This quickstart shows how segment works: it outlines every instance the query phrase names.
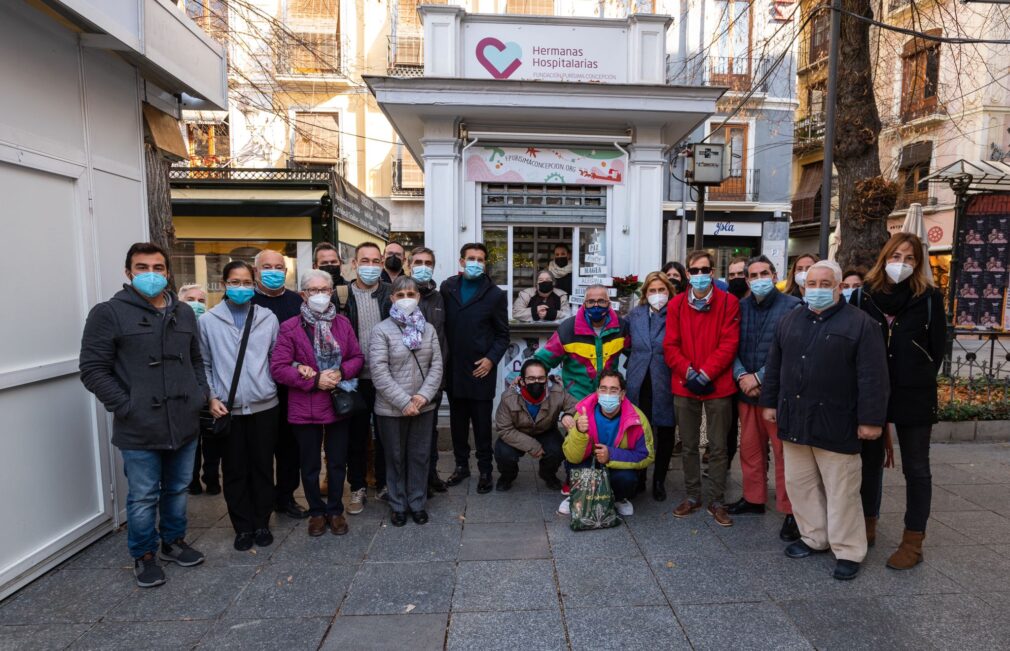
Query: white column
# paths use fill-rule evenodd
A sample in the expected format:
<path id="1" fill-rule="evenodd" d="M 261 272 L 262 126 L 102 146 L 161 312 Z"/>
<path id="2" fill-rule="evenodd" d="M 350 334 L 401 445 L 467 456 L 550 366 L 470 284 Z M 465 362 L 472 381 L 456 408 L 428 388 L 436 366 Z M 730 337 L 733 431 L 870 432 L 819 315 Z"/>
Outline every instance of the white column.
<path id="1" fill-rule="evenodd" d="M 636 141 L 629 147 L 630 161 L 628 179 L 628 198 L 627 207 L 630 225 L 631 267 L 626 273 L 637 273 L 642 279 L 648 272 L 658 270 L 663 262 L 662 240 L 663 230 L 662 204 L 666 169 L 659 129 L 655 128 L 638 128 L 636 132 Z"/>
<path id="2" fill-rule="evenodd" d="M 425 5 L 419 7 L 417 11 L 423 23 L 424 77 L 462 77 L 461 67 L 462 57 L 460 52 L 462 45 L 461 21 L 465 13 L 463 8 L 451 5 Z"/>
<path id="3" fill-rule="evenodd" d="M 666 31 L 673 22 L 672 18 L 664 15 L 636 14 L 629 19 L 630 33 L 627 41 L 628 45 L 629 76 L 628 83 L 653 84 L 666 84 Z"/>
<path id="4" fill-rule="evenodd" d="M 436 253 L 436 266 L 434 276 L 437 282 L 457 272 L 459 239 L 463 221 L 460 209 L 461 166 L 460 161 L 460 142 L 456 136 L 456 120 L 427 121 L 422 139 L 425 177 L 424 192 L 424 218 L 425 244 Z"/>

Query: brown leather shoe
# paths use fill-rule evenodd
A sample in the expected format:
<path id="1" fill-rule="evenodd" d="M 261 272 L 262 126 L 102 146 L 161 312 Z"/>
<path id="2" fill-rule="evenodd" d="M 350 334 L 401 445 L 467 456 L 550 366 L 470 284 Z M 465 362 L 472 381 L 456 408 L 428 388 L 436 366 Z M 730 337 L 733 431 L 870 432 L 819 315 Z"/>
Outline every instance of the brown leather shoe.
<path id="1" fill-rule="evenodd" d="M 872 547 L 875 545 L 876 537 L 876 527 L 878 519 L 877 517 L 865 517 L 866 538 L 868 547 Z"/>
<path id="2" fill-rule="evenodd" d="M 348 531 L 348 525 L 343 514 L 339 515 L 332 515 L 328 517 L 329 525 L 331 533 L 335 535 L 345 535 Z"/>
<path id="3" fill-rule="evenodd" d="M 925 536 L 924 532 L 916 532 L 905 529 L 903 533 L 902 541 L 895 553 L 891 555 L 887 562 L 887 567 L 892 569 L 903 570 L 910 569 L 922 561 L 922 544 Z"/>
<path id="4" fill-rule="evenodd" d="M 313 515 L 308 520 L 308 536 L 317 537 L 323 535 L 326 529 L 326 517 L 319 515 Z"/>
<path id="5" fill-rule="evenodd" d="M 701 508 L 701 502 L 690 498 L 687 498 L 676 507 L 672 513 L 674 517 L 683 518 L 688 516 Z"/>
<path id="6" fill-rule="evenodd" d="M 716 523 L 724 527 L 729 527 L 733 525 L 733 521 L 724 505 L 718 502 L 711 502 L 708 507 L 708 513 L 713 516 Z"/>

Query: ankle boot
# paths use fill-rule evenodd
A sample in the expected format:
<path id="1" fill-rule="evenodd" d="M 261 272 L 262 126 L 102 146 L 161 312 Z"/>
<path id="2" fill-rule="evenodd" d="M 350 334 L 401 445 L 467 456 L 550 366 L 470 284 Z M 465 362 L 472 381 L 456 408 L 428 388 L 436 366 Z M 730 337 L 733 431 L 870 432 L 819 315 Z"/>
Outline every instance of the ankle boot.
<path id="1" fill-rule="evenodd" d="M 865 517 L 865 526 L 867 543 L 869 547 L 873 547 L 875 545 L 876 537 L 876 528 L 878 517 Z"/>
<path id="2" fill-rule="evenodd" d="M 901 570 L 910 569 L 922 561 L 922 544 L 925 536 L 924 532 L 916 532 L 905 529 L 903 534 L 902 541 L 895 553 L 891 555 L 887 562 L 887 567 L 894 569 Z"/>

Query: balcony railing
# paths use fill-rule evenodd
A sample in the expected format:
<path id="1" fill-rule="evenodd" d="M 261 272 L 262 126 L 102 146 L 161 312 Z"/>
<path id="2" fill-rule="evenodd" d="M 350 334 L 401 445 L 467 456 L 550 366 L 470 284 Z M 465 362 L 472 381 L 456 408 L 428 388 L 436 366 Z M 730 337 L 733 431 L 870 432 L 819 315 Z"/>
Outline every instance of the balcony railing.
<path id="1" fill-rule="evenodd" d="M 404 158 L 393 161 L 392 176 L 392 193 L 397 196 L 406 197 L 420 197 L 424 195 L 424 183 L 423 172 L 417 164 L 410 158 Z"/>
<path id="2" fill-rule="evenodd" d="M 388 75 L 398 77 L 418 77 L 423 75 L 423 38 L 419 35 L 388 36 Z"/>
<path id="3" fill-rule="evenodd" d="M 699 57 L 689 57 L 686 63 L 675 61 L 668 55 L 668 66 L 673 63 L 674 69 L 670 71 L 671 84 L 713 86 L 723 86 L 735 91 L 748 91 L 764 72 L 764 58 L 754 56 L 732 57 L 719 56 Z M 764 92 L 765 88 L 757 88 L 758 92 Z"/>
<path id="4" fill-rule="evenodd" d="M 824 138 L 825 132 L 824 114 L 820 113 L 815 113 L 807 116 L 797 121 L 794 126 L 794 139 L 797 145 L 807 145 L 821 142 Z"/>
<path id="5" fill-rule="evenodd" d="M 710 186 L 707 191 L 707 200 L 711 201 L 734 202 L 757 202 L 759 198 L 759 169 L 751 169 L 741 171 L 725 180 L 718 186 Z"/>
<path id="6" fill-rule="evenodd" d="M 898 192 L 894 210 L 906 210 L 913 203 L 918 203 L 924 206 L 930 205 L 930 194 L 929 189 L 922 190 L 916 189 L 909 191 L 901 187 Z"/>
<path id="7" fill-rule="evenodd" d="M 284 76 L 306 76 L 313 77 L 342 75 L 340 43 L 338 35 L 333 33 L 293 32 L 281 36 L 275 50 L 275 66 L 278 74 Z"/>

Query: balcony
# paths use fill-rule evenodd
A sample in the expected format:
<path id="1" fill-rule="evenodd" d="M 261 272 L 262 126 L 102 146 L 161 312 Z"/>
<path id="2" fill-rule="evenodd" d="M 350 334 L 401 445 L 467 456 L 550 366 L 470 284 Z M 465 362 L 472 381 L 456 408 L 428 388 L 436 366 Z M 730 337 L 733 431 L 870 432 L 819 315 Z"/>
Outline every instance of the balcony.
<path id="1" fill-rule="evenodd" d="M 764 72 L 763 59 L 755 56 L 733 57 L 716 56 L 702 57 L 689 57 L 686 63 L 678 62 L 681 68 L 671 74 L 671 84 L 728 87 L 731 91 L 748 92 Z M 756 92 L 765 92 L 767 88 L 759 87 Z M 668 54 L 668 69 L 670 65 L 670 58 Z"/>
<path id="2" fill-rule="evenodd" d="M 912 203 L 918 203 L 925 207 L 929 205 L 935 205 L 935 199 L 931 199 L 929 189 L 916 189 L 908 190 L 904 188 L 900 188 L 897 195 L 894 211 L 907 210 Z"/>
<path id="3" fill-rule="evenodd" d="M 340 44 L 336 33 L 293 32 L 282 36 L 275 52 L 275 67 L 278 75 L 285 77 L 332 77 L 342 75 Z"/>
<path id="4" fill-rule="evenodd" d="M 737 175 L 727 178 L 721 185 L 707 188 L 707 200 L 713 202 L 744 202 L 753 203 L 759 201 L 759 183 L 760 169 L 750 169 L 737 172 Z"/>
<path id="5" fill-rule="evenodd" d="M 423 38 L 419 35 L 388 36 L 388 75 L 395 77 L 419 77 L 423 75 Z"/>
<path id="6" fill-rule="evenodd" d="M 408 156 L 401 159 L 394 160 L 392 170 L 392 195 L 398 197 L 424 197 L 424 185 L 423 170 Z"/>
<path id="7" fill-rule="evenodd" d="M 813 148 L 822 146 L 825 134 L 824 113 L 816 113 L 807 116 L 795 122 L 794 127 L 794 149 L 801 150 Z"/>

